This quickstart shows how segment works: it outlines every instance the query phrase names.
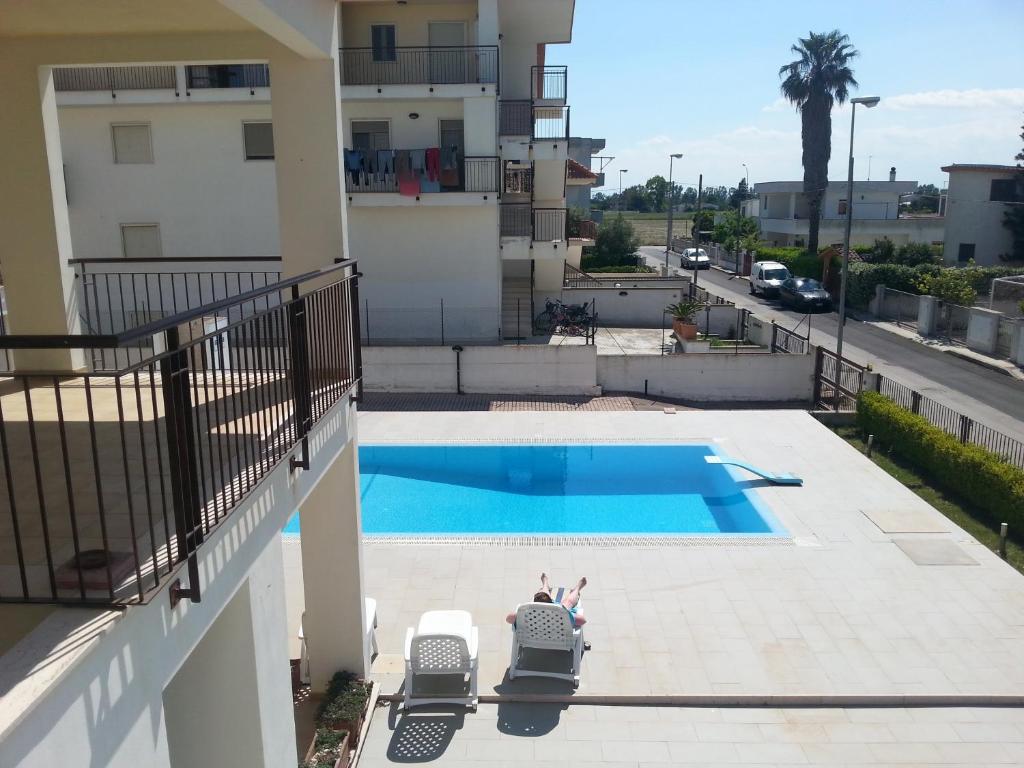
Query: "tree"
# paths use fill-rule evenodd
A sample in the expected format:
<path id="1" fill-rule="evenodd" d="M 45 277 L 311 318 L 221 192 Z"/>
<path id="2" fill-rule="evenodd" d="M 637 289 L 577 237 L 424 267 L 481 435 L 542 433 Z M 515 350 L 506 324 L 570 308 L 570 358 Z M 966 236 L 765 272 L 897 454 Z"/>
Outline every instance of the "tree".
<path id="1" fill-rule="evenodd" d="M 639 239 L 631 223 L 620 215 L 607 217 L 598 230 L 596 237 L 592 262 L 594 266 L 608 266 L 624 264 L 633 261 L 633 256 L 639 246 Z"/>
<path id="2" fill-rule="evenodd" d="M 702 210 L 694 215 L 691 227 L 695 240 L 700 241 L 700 233 L 713 230 L 714 224 L 714 211 Z"/>
<path id="3" fill-rule="evenodd" d="M 758 225 L 755 219 L 742 216 L 736 211 L 728 211 L 714 228 L 714 240 L 724 246 L 729 252 L 736 253 L 747 247 L 744 243 L 745 239 L 758 232 Z"/>
<path id="4" fill-rule="evenodd" d="M 802 160 L 804 171 L 803 185 L 809 211 L 808 250 L 813 254 L 818 252 L 821 206 L 828 181 L 827 172 L 831 151 L 831 109 L 836 104 L 842 105 L 849 97 L 849 88 L 858 86 L 849 63 L 859 54 L 849 43 L 849 37 L 836 30 L 826 33 L 809 33 L 809 38 L 801 38 L 790 48 L 799 58 L 780 68 L 779 74 L 783 79 L 781 90 L 784 97 L 795 105 L 801 116 Z"/>
<path id="5" fill-rule="evenodd" d="M 737 185 L 732 191 L 729 198 L 729 206 L 739 210 L 741 202 L 747 199 L 751 196 L 747 188 L 746 178 L 741 178 Z"/>
<path id="6" fill-rule="evenodd" d="M 1024 261 L 1024 168 L 1021 164 L 1024 160 L 1024 149 L 1015 156 L 1018 170 L 1015 176 L 1015 193 L 1016 203 L 1007 203 L 1003 218 L 1003 226 L 1010 231 L 1012 243 L 1010 253 L 1003 257 L 1008 260 L 1017 261 Z M 1020 137 L 1024 142 L 1024 124 Z"/>
<path id="7" fill-rule="evenodd" d="M 948 304 L 955 304 L 965 306 L 971 306 L 977 297 L 977 292 L 973 286 L 969 269 L 955 268 L 944 268 L 932 274 L 924 273 L 918 281 L 918 288 L 922 293 L 929 294 Z M 972 261 L 969 266 L 974 266 Z"/>
<path id="8" fill-rule="evenodd" d="M 645 188 L 649 210 L 659 212 L 666 210 L 666 201 L 668 194 L 668 182 L 662 175 L 655 175 L 646 181 Z"/>

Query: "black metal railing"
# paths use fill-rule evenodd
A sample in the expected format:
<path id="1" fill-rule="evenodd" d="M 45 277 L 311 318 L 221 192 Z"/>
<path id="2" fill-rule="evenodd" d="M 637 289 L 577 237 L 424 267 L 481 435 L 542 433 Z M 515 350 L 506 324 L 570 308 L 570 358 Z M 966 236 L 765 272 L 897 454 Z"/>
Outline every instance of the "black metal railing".
<path id="1" fill-rule="evenodd" d="M 532 124 L 533 106 L 531 100 L 514 100 L 500 99 L 499 104 L 499 134 L 509 136 L 530 136 L 532 132 Z"/>
<path id="2" fill-rule="evenodd" d="M 440 168 L 436 174 L 426 169 L 415 171 L 414 176 L 416 194 L 456 192 L 500 193 L 500 159 L 495 156 L 468 156 L 460 159 L 450 169 Z M 393 193 L 402 191 L 394 158 L 387 168 L 376 167 L 372 170 L 350 171 L 346 173 L 346 191 L 351 193 L 376 192 L 388 192 Z"/>
<path id="3" fill-rule="evenodd" d="M 920 393 L 879 373 L 876 379 L 876 391 L 893 401 L 905 409 L 921 416 L 934 426 L 955 437 L 963 443 L 977 445 L 1001 456 L 1009 463 L 1024 470 L 1024 442 L 998 431 Z"/>
<path id="4" fill-rule="evenodd" d="M 533 208 L 533 227 L 532 240 L 539 242 L 546 242 L 563 241 L 567 239 L 566 224 L 566 208 Z"/>
<path id="5" fill-rule="evenodd" d="M 83 332 L 98 335 L 115 335 L 145 324 L 211 303 L 264 288 L 280 280 L 280 259 L 276 257 L 227 258 L 205 257 L 175 260 L 167 259 L 135 259 L 113 258 L 71 260 L 75 272 Z M 153 352 L 147 336 L 130 346 L 118 348 L 99 348 L 91 350 L 91 366 L 95 371 L 116 369 L 127 361 L 138 360 Z M 274 305 L 276 298 L 268 294 L 259 301 L 230 307 L 224 317 L 230 323 Z M 224 269 L 234 261 L 242 264 L 238 269 Z"/>
<path id="6" fill-rule="evenodd" d="M 568 225 L 568 234 L 569 238 L 586 239 L 591 240 L 596 239 L 597 229 L 597 223 L 591 220 L 571 220 Z"/>
<path id="7" fill-rule="evenodd" d="M 499 84 L 499 54 L 497 46 L 406 46 L 385 48 L 357 47 L 340 48 L 340 85 L 394 85 L 417 84 L 432 85 L 455 84 Z"/>
<path id="8" fill-rule="evenodd" d="M 733 305 L 733 302 L 717 295 L 711 293 L 705 289 L 691 282 L 688 286 L 688 293 L 690 300 L 699 302 L 706 305 Z"/>
<path id="9" fill-rule="evenodd" d="M 503 175 L 503 183 L 502 192 L 509 194 L 527 194 L 532 195 L 533 191 L 533 187 L 534 175 L 532 167 L 525 168 L 519 167 L 511 167 L 511 161 L 506 163 Z"/>
<path id="10" fill-rule="evenodd" d="M 101 91 L 167 89 L 176 90 L 176 81 L 175 68 L 171 66 L 119 66 L 115 67 L 79 67 L 55 68 L 53 72 L 54 86 L 57 91 Z"/>
<path id="11" fill-rule="evenodd" d="M 566 262 L 563 269 L 563 288 L 620 288 L 629 286 L 634 287 L 678 286 L 681 281 L 685 282 L 688 278 L 675 276 L 665 277 L 651 273 L 608 274 L 601 273 L 593 274 L 583 271 Z M 705 305 L 722 302 L 710 302 L 702 300 Z"/>
<path id="12" fill-rule="evenodd" d="M 819 346 L 816 350 L 815 371 L 813 399 L 815 406 L 836 411 L 851 411 L 856 409 L 857 399 L 864 386 L 867 369 L 845 358 L 839 359 L 835 353 Z"/>
<path id="13" fill-rule="evenodd" d="M 188 90 L 209 89 L 247 88 L 251 91 L 258 87 L 270 87 L 270 77 L 269 66 L 265 64 L 227 64 L 225 65 L 192 65 L 186 66 L 186 86 Z"/>
<path id="14" fill-rule="evenodd" d="M 545 66 L 533 65 L 531 69 L 531 95 L 533 100 L 556 101 L 564 104 L 567 97 L 567 66 Z"/>
<path id="15" fill-rule="evenodd" d="M 531 136 L 532 140 L 563 140 L 568 141 L 570 133 L 569 106 L 532 106 L 532 131 Z"/>
<path id="16" fill-rule="evenodd" d="M 533 228 L 532 207 L 530 203 L 504 203 L 499 206 L 500 214 L 500 234 L 504 237 L 528 237 L 532 235 Z"/>
<path id="17" fill-rule="evenodd" d="M 78 374 L 38 371 L 12 374 L 0 392 L 0 536 L 9 544 L 0 554 L 0 602 L 119 604 L 147 602 L 185 569 L 187 587 L 171 584 L 176 596 L 199 600 L 198 552 L 203 542 L 281 462 L 308 469 L 307 436 L 315 423 L 346 397 L 357 398 L 361 381 L 358 280 L 354 261 L 346 261 L 116 333 L 72 336 L 17 335 L 0 338 L 0 346 L 19 353 L 59 349 L 124 349 L 148 337 L 152 354 L 116 370 Z M 246 304 L 261 307 L 250 314 L 237 310 Z"/>

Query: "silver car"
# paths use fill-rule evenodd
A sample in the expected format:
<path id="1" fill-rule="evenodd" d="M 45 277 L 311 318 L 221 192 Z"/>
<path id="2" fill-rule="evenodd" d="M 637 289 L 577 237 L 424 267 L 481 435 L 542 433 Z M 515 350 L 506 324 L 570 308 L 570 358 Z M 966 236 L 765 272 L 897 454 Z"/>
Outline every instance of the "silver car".
<path id="1" fill-rule="evenodd" d="M 705 250 L 701 248 L 686 248 L 682 253 L 680 261 L 681 267 L 688 269 L 706 269 L 710 268 L 710 260 Z"/>

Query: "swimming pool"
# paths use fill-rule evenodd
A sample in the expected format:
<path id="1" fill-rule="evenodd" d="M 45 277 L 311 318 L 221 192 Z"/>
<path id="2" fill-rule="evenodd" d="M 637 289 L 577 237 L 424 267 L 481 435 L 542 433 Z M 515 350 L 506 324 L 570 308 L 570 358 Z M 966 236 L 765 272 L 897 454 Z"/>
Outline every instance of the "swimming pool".
<path id="1" fill-rule="evenodd" d="M 363 531 L 369 535 L 656 534 L 785 534 L 783 528 L 753 490 L 728 467 L 706 463 L 703 457 L 717 454 L 711 445 L 613 445 L 413 446 L 360 446 L 360 463 Z M 299 523 L 297 514 L 284 531 L 297 534 Z"/>

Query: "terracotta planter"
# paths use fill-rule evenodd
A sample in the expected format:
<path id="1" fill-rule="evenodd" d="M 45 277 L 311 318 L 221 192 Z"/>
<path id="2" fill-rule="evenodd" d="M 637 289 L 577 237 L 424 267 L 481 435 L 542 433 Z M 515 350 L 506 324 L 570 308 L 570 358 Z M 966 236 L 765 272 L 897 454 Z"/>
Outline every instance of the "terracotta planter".
<path id="1" fill-rule="evenodd" d="M 674 318 L 672 322 L 673 332 L 679 340 L 693 340 L 697 338 L 698 328 L 696 324 L 684 322 L 678 319 Z"/>
<path id="2" fill-rule="evenodd" d="M 351 732 L 347 732 L 339 747 L 339 756 L 333 768 L 348 768 L 350 761 L 350 748 Z M 315 753 L 316 736 L 314 735 L 304 759 L 305 762 L 311 762 Z"/>

